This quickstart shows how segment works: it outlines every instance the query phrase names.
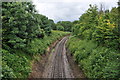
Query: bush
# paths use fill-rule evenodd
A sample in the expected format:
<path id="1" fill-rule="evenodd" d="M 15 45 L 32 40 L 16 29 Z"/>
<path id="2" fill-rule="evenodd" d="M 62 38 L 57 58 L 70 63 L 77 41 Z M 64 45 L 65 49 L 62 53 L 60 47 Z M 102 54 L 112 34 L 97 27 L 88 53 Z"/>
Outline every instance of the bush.
<path id="1" fill-rule="evenodd" d="M 75 60 L 78 64 L 78 65 L 82 67 L 85 73 L 88 78 L 119 78 L 120 68 L 119 70 L 120 65 L 119 61 L 120 57 L 119 51 L 117 51 L 113 49 L 105 47 L 99 46 L 93 41 L 80 40 L 80 39 L 74 37 L 70 38 L 70 39 L 67 44 L 67 46 L 73 55 L 73 56 Z"/>
<path id="2" fill-rule="evenodd" d="M 28 44 L 26 49 L 27 53 L 32 54 L 30 55 L 39 54 L 44 54 L 48 46 L 53 42 L 63 36 L 67 34 L 68 34 L 68 32 L 56 31 L 52 31 L 52 32 L 50 36 L 46 36 L 42 39 L 37 39 L 39 38 L 34 39 Z"/>
<path id="3" fill-rule="evenodd" d="M 31 71 L 31 67 L 29 66 L 30 64 L 28 60 L 25 56 L 19 56 L 16 54 L 12 54 L 8 52 L 8 51 L 3 49 L 2 52 L 3 50 L 2 60 L 3 64 L 2 65 L 2 74 L 3 76 L 1 77 L 6 78 L 19 78 L 17 77 L 22 78 L 23 76 L 25 79 L 30 72 Z"/>

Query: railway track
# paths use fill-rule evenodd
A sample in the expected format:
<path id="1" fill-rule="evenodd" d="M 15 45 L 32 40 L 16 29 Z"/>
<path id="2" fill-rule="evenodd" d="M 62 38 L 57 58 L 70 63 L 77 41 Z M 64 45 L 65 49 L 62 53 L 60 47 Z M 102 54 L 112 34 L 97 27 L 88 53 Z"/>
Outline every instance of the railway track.
<path id="1" fill-rule="evenodd" d="M 74 78 L 72 71 L 70 68 L 67 57 L 66 58 L 66 53 L 65 44 L 67 40 L 67 37 L 65 37 L 59 42 L 58 43 L 55 48 L 50 54 L 48 62 L 46 64 L 45 69 L 43 73 L 43 78 Z"/>

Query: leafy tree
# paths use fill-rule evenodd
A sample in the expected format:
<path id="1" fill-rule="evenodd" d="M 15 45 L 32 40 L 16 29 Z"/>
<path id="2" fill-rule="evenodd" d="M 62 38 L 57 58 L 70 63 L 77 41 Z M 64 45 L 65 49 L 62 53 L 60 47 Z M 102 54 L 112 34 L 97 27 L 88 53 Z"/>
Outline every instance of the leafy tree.
<path id="1" fill-rule="evenodd" d="M 97 6 L 95 4 L 94 6 L 90 5 L 90 8 L 80 17 L 78 22 L 76 22 L 76 25 L 74 21 L 74 27 L 72 28 L 73 32 L 73 34 L 77 36 L 82 39 L 91 40 L 92 40 L 96 41 L 99 45 L 103 45 L 108 47 L 112 47 L 116 49 L 120 48 L 118 47 L 118 43 L 120 43 L 119 40 L 120 39 L 119 34 L 118 20 L 117 16 L 118 18 L 118 13 L 116 12 L 118 12 L 117 8 L 112 8 L 112 10 L 111 11 L 107 10 L 104 12 L 98 12 Z"/>
<path id="2" fill-rule="evenodd" d="M 51 26 L 52 29 L 55 30 L 57 29 L 56 25 L 52 19 L 49 19 Z"/>
<path id="3" fill-rule="evenodd" d="M 41 15 L 36 12 L 35 7 L 35 6 L 31 4 L 33 3 L 27 2 L 3 2 L 2 5 L 2 22 L 3 26 L 2 24 L 3 32 L 2 31 L 3 35 L 3 48 L 7 49 L 12 48 L 18 49 L 22 49 L 30 42 L 31 42 L 32 39 L 37 38 L 43 38 L 45 34 L 50 35 L 51 31 L 51 27 L 55 25 L 53 21 L 54 20 L 50 20 L 45 16 Z"/>
<path id="4" fill-rule="evenodd" d="M 64 31 L 64 27 L 60 25 L 58 25 L 57 28 L 57 30 Z"/>
<path id="5" fill-rule="evenodd" d="M 85 13 L 80 17 L 78 23 L 77 21 L 77 26 L 75 23 L 73 29 L 74 29 L 73 34 L 74 32 L 77 36 L 77 33 L 79 37 L 83 39 L 91 40 L 92 38 L 92 33 L 95 29 L 96 25 L 98 24 L 97 17 L 98 14 L 97 7 L 95 4 L 94 6 L 90 5 L 90 8 L 85 12 L 87 13 Z"/>
<path id="6" fill-rule="evenodd" d="M 27 37 L 29 33 L 25 31 L 28 29 L 27 28 L 26 24 L 27 24 L 26 18 L 31 14 L 26 14 L 25 9 L 26 9 L 25 6 L 24 7 L 22 3 L 15 2 L 17 3 L 12 2 L 8 3 L 9 2 L 4 2 L 2 5 L 2 21 L 3 27 L 2 25 L 3 31 L 3 45 L 4 43 L 6 44 L 10 47 L 19 48 L 17 47 L 21 48 L 25 47 L 26 39 L 29 37 Z M 19 21 L 21 21 L 22 19 L 23 23 Z M 4 48 L 4 45 L 3 46 Z"/>
<path id="7" fill-rule="evenodd" d="M 72 22 L 68 21 L 60 21 L 56 24 L 59 25 L 60 25 L 64 27 L 64 31 L 71 31 L 73 24 Z"/>

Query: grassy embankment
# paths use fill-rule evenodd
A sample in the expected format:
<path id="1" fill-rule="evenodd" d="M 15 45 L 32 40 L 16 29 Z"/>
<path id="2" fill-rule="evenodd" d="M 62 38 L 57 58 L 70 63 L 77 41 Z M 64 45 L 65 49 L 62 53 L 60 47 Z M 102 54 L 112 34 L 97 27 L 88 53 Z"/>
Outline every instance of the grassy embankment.
<path id="1" fill-rule="evenodd" d="M 70 38 L 67 43 L 67 46 L 71 53 L 72 56 L 73 54 L 74 59 L 83 70 L 84 71 L 86 76 L 89 78 L 119 78 L 120 70 L 119 68 L 120 66 L 119 60 L 120 56 L 119 51 L 118 51 L 114 49 L 109 48 L 101 46 L 98 46 L 97 43 L 93 42 L 95 41 L 87 40 L 89 41 L 85 40 L 81 40 L 78 38 L 74 37 L 70 37 Z"/>
<path id="2" fill-rule="evenodd" d="M 31 71 L 32 66 L 31 65 L 33 60 L 39 59 L 40 61 L 40 57 L 37 56 L 39 56 L 46 53 L 46 50 L 50 44 L 57 40 L 61 37 L 66 35 L 70 33 L 66 32 L 58 31 L 52 31 L 51 35 L 50 36 L 46 36 L 42 39 L 39 39 L 37 38 L 31 41 L 32 42 L 28 44 L 30 45 L 27 45 L 25 50 L 9 50 L 9 51 L 2 49 L 2 54 L 3 52 L 2 57 L 2 77 L 5 78 L 27 78 Z"/>

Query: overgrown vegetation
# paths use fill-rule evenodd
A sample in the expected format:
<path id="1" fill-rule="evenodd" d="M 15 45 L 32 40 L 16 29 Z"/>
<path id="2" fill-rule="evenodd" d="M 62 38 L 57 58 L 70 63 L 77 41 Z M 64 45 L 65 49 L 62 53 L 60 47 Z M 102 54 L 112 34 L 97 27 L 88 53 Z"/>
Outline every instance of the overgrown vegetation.
<path id="1" fill-rule="evenodd" d="M 27 78 L 29 74 L 31 71 L 31 66 L 32 68 L 31 64 L 32 60 L 36 59 L 33 57 L 36 55 L 40 55 L 45 54 L 47 47 L 53 42 L 59 39 L 59 38 L 68 34 L 67 32 L 57 31 L 52 31 L 51 35 L 50 36 L 46 36 L 42 39 L 38 39 L 38 38 L 33 39 L 25 49 L 27 51 L 15 49 L 11 51 L 15 51 L 13 52 L 10 51 L 12 50 L 7 51 L 9 50 L 2 49 L 2 54 L 3 52 L 2 59 L 2 78 Z"/>
<path id="2" fill-rule="evenodd" d="M 34 56 L 44 54 L 48 46 L 53 42 L 59 38 L 69 33 L 66 32 L 58 31 L 52 31 L 52 29 L 55 25 L 56 24 L 52 21 L 54 20 L 49 19 L 45 16 L 37 13 L 36 9 L 35 11 L 35 6 L 30 2 L 3 2 L 2 5 L 2 75 L 0 75 L 3 79 L 6 78 L 27 78 L 29 74 L 31 71 L 31 61 L 34 60 Z"/>
<path id="3" fill-rule="evenodd" d="M 37 13 L 34 6 L 35 5 L 31 5 L 33 4 L 29 2 L 3 2 L 2 5 L 2 22 L 3 26 L 2 24 L 3 44 L 3 48 L 8 49 L 10 48 L 15 49 L 24 49 L 31 40 L 35 38 L 42 38 L 46 35 L 50 35 L 51 31 L 52 24 L 54 24 L 54 22 L 53 22 L 47 18 L 47 17 Z"/>
<path id="4" fill-rule="evenodd" d="M 120 45 L 119 47 L 120 41 L 120 27 L 119 23 L 120 19 L 119 20 L 120 7 L 115 7 L 110 10 L 103 11 L 103 10 L 98 11 L 98 10 L 97 6 L 94 6 L 90 5 L 90 8 L 80 17 L 78 21 L 71 22 L 69 21 L 60 21 L 56 24 L 55 25 L 54 21 L 43 15 L 37 13 L 37 12 L 34 5 L 30 2 L 3 2 L 2 5 L 2 17 L 1 15 L 2 21 L 2 71 L 2 75 L 0 75 L 3 79 L 6 78 L 27 78 L 29 74 L 31 71 L 31 61 L 35 59 L 34 56 L 37 55 L 41 55 L 45 53 L 48 46 L 53 42 L 59 38 L 69 33 L 67 32 L 61 32 L 64 31 L 70 31 L 74 34 L 73 35 L 70 39 L 67 44 L 67 46 L 71 52 L 71 53 L 74 57 L 75 61 L 77 62 L 80 67 L 82 67 L 85 73 L 88 78 L 119 78 L 120 72 L 120 68 L 119 70 L 120 64 Z M 60 31 L 54 31 L 51 29 L 58 30 L 62 30 Z"/>
<path id="5" fill-rule="evenodd" d="M 101 11 L 103 12 L 99 12 L 97 6 L 94 6 L 90 5 L 90 8 L 80 17 L 78 22 L 75 24 L 74 25 L 73 30 L 73 34 L 80 38 L 80 39 L 93 40 L 99 44 L 97 45 L 101 45 L 112 48 L 117 49 L 119 50 L 119 46 L 118 43 L 120 43 L 120 36 L 118 24 L 119 19 L 117 18 L 119 14 L 119 6 L 117 9 L 116 7 L 112 8 L 112 10 L 111 11 L 107 10 L 105 12 Z"/>
<path id="6" fill-rule="evenodd" d="M 86 76 L 89 78 L 100 78 L 98 79 L 103 78 L 119 78 L 120 69 L 119 71 L 120 64 L 119 61 L 120 56 L 119 51 L 115 50 L 111 48 L 107 48 L 102 46 L 98 46 L 98 44 L 93 41 L 89 40 L 90 41 L 86 40 L 80 40 L 80 39 L 75 37 L 71 37 L 67 44 L 68 47 L 70 51 L 74 58 L 74 59 L 83 70 L 84 71 Z"/>
<path id="7" fill-rule="evenodd" d="M 98 9 L 96 5 L 93 5 L 95 6 L 90 5 L 90 8 L 80 17 L 78 21 L 74 21 L 73 23 L 74 25 L 72 28 L 73 36 L 75 37 L 71 37 L 67 44 L 67 46 L 71 52 L 71 53 L 74 57 L 75 60 L 78 64 L 83 69 L 85 73 L 88 78 L 119 78 L 120 72 L 120 68 L 119 70 L 120 65 L 119 60 L 120 62 L 120 45 L 119 47 L 120 41 L 120 35 L 119 31 L 120 31 L 119 21 L 120 21 L 118 17 L 119 15 L 120 7 L 115 8 L 117 7 L 112 8 L 112 10 L 108 11 L 110 10 L 102 11 L 104 10 L 98 11 Z"/>

